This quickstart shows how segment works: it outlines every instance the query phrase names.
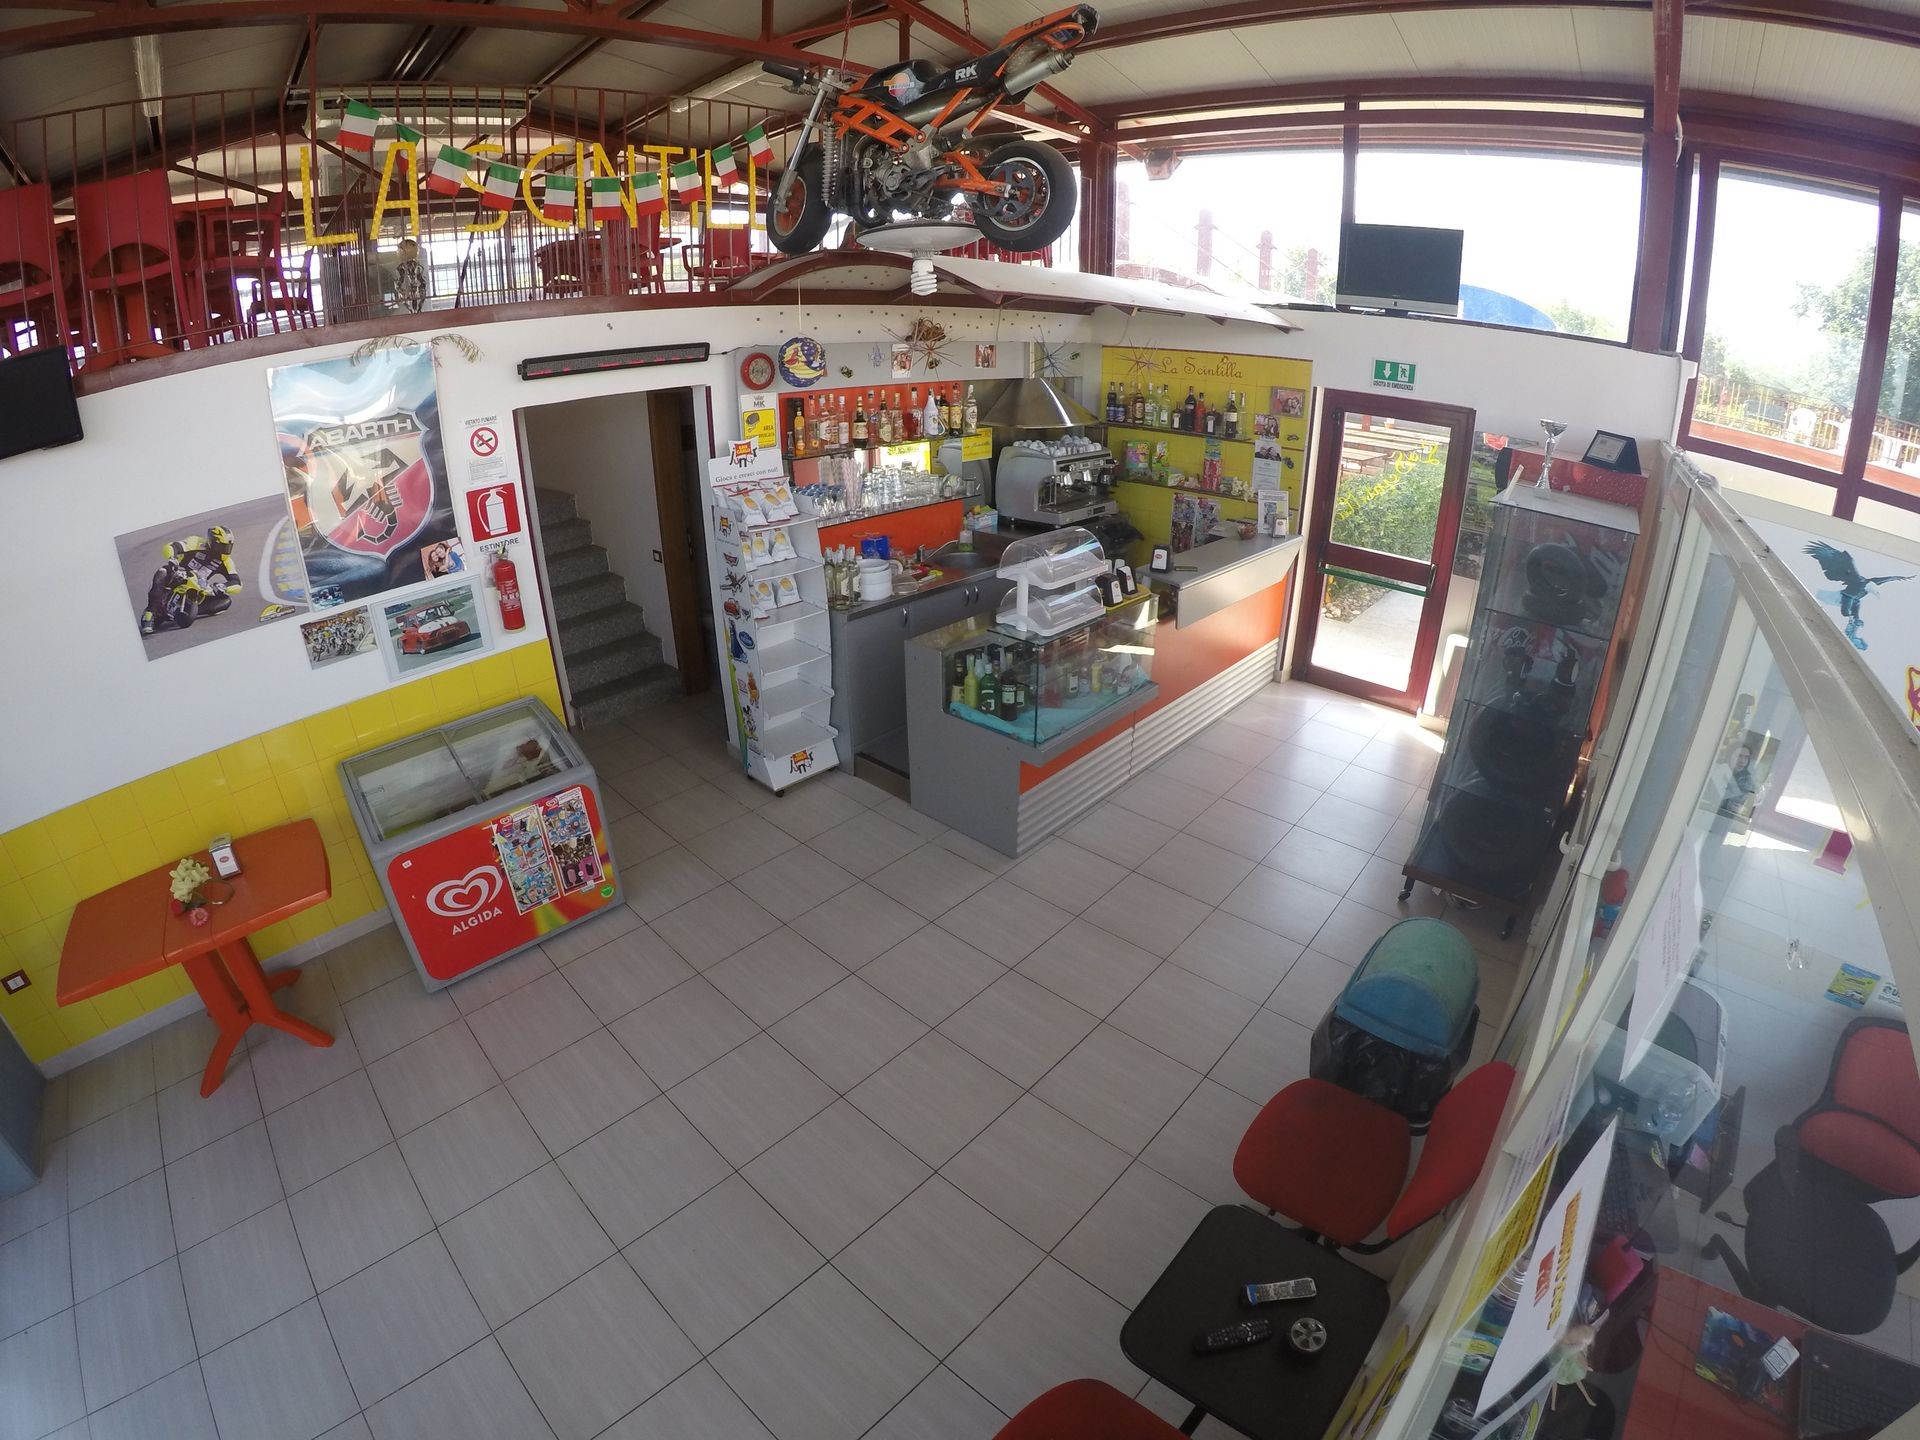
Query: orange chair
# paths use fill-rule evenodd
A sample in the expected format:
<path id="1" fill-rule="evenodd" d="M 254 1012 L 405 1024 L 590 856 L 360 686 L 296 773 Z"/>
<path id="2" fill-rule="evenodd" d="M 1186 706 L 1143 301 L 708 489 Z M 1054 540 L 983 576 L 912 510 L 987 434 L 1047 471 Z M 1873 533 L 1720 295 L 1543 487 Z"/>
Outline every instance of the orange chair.
<path id="1" fill-rule="evenodd" d="M 61 267 L 49 185 L 43 183 L 0 190 L 0 352 L 67 344 L 70 338 L 65 279 Z M 32 346 L 20 344 L 21 330 L 31 327 Z"/>
<path id="2" fill-rule="evenodd" d="M 1371 1254 L 1385 1248 L 1438 1214 L 1469 1189 L 1483 1167 L 1516 1072 L 1504 1062 L 1490 1062 L 1464 1076 L 1435 1107 L 1421 1155 L 1410 1180 L 1406 1177 L 1411 1147 L 1410 1122 L 1396 1112 L 1323 1080 L 1305 1079 L 1288 1086 L 1264 1106 L 1243 1137 L 1233 1161 L 1234 1178 L 1251 1198 L 1329 1245 Z M 1384 1239 L 1365 1243 L 1384 1224 Z"/>
<path id="3" fill-rule="evenodd" d="M 113 365 L 138 357 L 168 354 L 190 331 L 204 328 L 188 293 L 167 171 L 154 170 L 74 187 L 82 283 L 91 321 L 89 337 L 100 364 Z"/>
<path id="4" fill-rule="evenodd" d="M 725 285 L 771 263 L 773 257 L 754 252 L 751 243 L 752 232 L 745 228 L 722 228 L 709 226 L 702 231 L 701 238 L 686 245 L 683 251 L 687 274 L 707 288 Z"/>
<path id="5" fill-rule="evenodd" d="M 1078 1379 L 1052 1388 L 1025 1405 L 996 1435 L 994 1440 L 1182 1440 L 1182 1431 L 1112 1387 L 1093 1379 Z"/>
<path id="6" fill-rule="evenodd" d="M 210 295 L 210 308 L 228 316 L 238 316 L 238 282 L 243 278 L 253 280 L 253 302 L 249 313 L 282 282 L 280 248 L 287 194 L 281 190 L 257 204 L 208 213 L 202 220 L 200 257 L 197 267 Z M 222 308 L 216 295 L 227 301 Z"/>
<path id="7" fill-rule="evenodd" d="M 535 250 L 534 257 L 541 276 L 542 295 L 546 298 L 572 298 L 588 293 L 588 257 L 581 236 L 571 236 L 549 242 Z"/>

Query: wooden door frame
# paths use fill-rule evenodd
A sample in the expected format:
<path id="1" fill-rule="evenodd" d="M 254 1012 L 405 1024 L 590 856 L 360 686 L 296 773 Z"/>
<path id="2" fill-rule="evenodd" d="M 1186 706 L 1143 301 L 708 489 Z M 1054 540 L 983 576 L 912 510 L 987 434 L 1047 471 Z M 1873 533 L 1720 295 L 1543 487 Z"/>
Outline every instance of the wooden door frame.
<path id="1" fill-rule="evenodd" d="M 1476 414 L 1472 408 L 1401 396 L 1325 389 L 1320 398 L 1313 490 L 1308 510 L 1294 677 L 1411 713 L 1420 710 L 1430 682 L 1467 487 Z M 1332 542 L 1329 537 L 1346 417 L 1350 413 L 1376 415 L 1442 427 L 1450 431 L 1449 454 L 1437 520 L 1431 565 Z M 1402 692 L 1315 665 L 1312 659 L 1325 583 L 1320 567 L 1329 563 L 1368 571 L 1384 578 L 1429 585 L 1418 628 L 1407 690 Z"/>
<path id="2" fill-rule="evenodd" d="M 662 542 L 661 553 L 676 661 L 685 694 L 703 693 L 711 684 L 706 646 L 699 619 L 700 612 L 690 547 L 697 529 L 688 510 L 682 439 L 681 396 L 690 392 L 677 388 L 645 392 L 655 495 Z"/>

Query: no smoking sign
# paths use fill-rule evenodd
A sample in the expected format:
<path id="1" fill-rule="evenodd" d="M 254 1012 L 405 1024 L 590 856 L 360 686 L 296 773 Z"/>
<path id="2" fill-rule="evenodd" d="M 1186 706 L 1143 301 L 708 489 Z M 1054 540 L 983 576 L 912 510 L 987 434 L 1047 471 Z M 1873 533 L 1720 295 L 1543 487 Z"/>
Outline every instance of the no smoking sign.
<path id="1" fill-rule="evenodd" d="M 469 445 L 474 455 L 484 458 L 493 456 L 499 446 L 499 437 L 497 431 L 489 426 L 482 425 L 472 429 L 469 436 Z"/>

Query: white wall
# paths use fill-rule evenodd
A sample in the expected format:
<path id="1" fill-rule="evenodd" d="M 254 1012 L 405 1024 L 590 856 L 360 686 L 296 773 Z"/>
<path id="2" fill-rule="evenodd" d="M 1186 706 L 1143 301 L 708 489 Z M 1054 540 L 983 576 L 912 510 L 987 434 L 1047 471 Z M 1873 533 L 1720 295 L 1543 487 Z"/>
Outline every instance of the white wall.
<path id="1" fill-rule="evenodd" d="M 620 395 L 523 408 L 516 416 L 526 435 L 531 485 L 574 493 L 580 514 L 592 525 L 594 542 L 607 549 L 610 568 L 625 579 L 628 599 L 643 608 L 647 630 L 660 639 L 666 664 L 678 667 L 664 566 L 653 557 L 662 551 L 656 484 L 682 484 L 678 474 L 659 480 L 654 474 L 648 406 L 643 396 Z"/>

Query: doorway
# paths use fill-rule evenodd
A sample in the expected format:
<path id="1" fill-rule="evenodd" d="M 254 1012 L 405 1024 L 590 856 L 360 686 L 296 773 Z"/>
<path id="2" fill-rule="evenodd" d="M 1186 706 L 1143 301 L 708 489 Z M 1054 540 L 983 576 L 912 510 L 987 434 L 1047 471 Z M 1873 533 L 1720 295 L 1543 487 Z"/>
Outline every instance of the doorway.
<path id="1" fill-rule="evenodd" d="M 1307 569 L 1294 675 L 1399 710 L 1418 711 L 1428 690 L 1466 490 L 1475 412 L 1461 407 L 1353 392 L 1327 391 L 1322 398 L 1314 491 L 1307 524 Z"/>

